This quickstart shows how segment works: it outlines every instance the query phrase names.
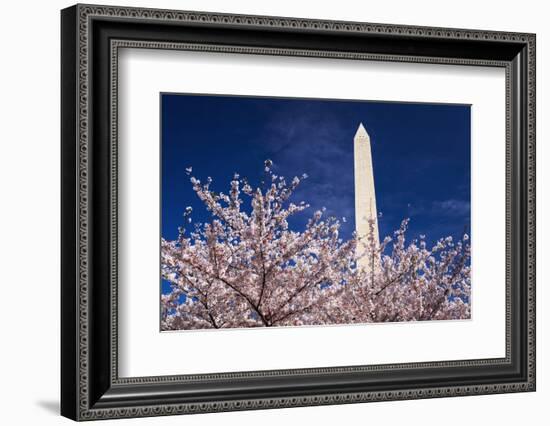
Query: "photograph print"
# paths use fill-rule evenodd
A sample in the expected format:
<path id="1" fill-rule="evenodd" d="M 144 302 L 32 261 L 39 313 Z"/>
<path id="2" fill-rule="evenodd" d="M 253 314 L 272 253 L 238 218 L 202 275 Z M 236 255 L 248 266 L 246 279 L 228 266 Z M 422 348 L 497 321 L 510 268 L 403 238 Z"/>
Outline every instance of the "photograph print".
<path id="1" fill-rule="evenodd" d="M 471 105 L 169 93 L 160 93 L 161 142 L 160 327 L 161 331 L 332 325 L 441 320 L 469 320 L 471 315 L 470 149 L 471 129 Z"/>

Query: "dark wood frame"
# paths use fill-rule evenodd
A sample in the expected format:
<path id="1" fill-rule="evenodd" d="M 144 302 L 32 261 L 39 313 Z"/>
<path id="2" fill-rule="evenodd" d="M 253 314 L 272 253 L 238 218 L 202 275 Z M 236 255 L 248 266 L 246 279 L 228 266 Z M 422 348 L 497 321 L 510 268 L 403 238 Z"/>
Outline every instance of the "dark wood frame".
<path id="1" fill-rule="evenodd" d="M 528 34 L 252 16 L 81 5 L 76 5 L 61 12 L 62 119 L 62 183 L 61 384 L 61 414 L 79 420 L 328 404 L 526 391 L 535 391 L 535 35 Z M 320 369 L 284 370 L 186 376 L 119 378 L 117 364 L 117 176 L 116 127 L 117 49 L 122 47 L 209 50 L 272 55 L 297 55 L 362 60 L 381 60 L 505 67 L 507 79 L 507 159 L 506 169 L 507 191 L 506 232 L 507 338 L 506 358 L 372 366 L 328 367 Z"/>

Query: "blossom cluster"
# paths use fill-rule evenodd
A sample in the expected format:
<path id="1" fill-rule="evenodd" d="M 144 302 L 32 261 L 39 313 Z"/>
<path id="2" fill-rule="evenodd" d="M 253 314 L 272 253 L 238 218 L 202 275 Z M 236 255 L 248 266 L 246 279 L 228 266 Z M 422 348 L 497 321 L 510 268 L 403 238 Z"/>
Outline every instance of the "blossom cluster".
<path id="1" fill-rule="evenodd" d="M 307 203 L 292 203 L 291 196 L 307 176 L 295 177 L 289 182 L 273 173 L 271 160 L 265 163 L 265 181 L 261 187 L 253 188 L 246 179 L 234 174 L 228 194 L 212 191 L 210 177 L 204 183 L 195 177 L 190 178 L 193 190 L 211 214 L 211 221 L 195 224 L 190 231 L 192 210 L 189 206 L 184 213 L 187 224 L 180 227 L 178 240 L 161 242 L 161 277 L 170 283 L 170 292 L 161 296 L 161 330 L 366 323 L 373 322 L 465 319 L 470 317 L 470 247 L 466 233 L 458 242 L 449 237 L 440 239 L 429 249 L 424 236 L 407 243 L 406 236 L 409 220 L 404 220 L 394 235 L 379 242 L 373 238 L 374 221 L 369 222 L 371 231 L 367 236 L 354 235 L 346 241 L 339 237 L 340 221 L 321 210 L 313 212 L 302 231 L 289 228 L 289 217 L 306 213 Z M 365 256 L 369 262 L 357 262 Z"/>

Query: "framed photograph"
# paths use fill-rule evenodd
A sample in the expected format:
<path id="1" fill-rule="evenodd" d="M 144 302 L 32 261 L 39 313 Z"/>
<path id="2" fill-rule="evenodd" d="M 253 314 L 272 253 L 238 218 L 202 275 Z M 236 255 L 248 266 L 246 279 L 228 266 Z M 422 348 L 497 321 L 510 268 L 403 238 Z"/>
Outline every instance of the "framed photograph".
<path id="1" fill-rule="evenodd" d="M 61 413 L 69 419 L 85 420 L 515 392 L 535 391 L 535 35 L 502 32 L 84 5 L 77 5 L 61 11 L 62 97 L 62 342 Z"/>

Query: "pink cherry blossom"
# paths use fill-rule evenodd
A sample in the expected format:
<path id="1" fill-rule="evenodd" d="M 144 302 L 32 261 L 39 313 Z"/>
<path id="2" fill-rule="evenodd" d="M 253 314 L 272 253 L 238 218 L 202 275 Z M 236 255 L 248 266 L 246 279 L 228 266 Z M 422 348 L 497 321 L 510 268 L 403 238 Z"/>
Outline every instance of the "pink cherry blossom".
<path id="1" fill-rule="evenodd" d="M 264 165 L 268 187 L 254 188 L 236 173 L 231 181 L 228 195 L 210 190 L 211 178 L 203 184 L 194 177 L 190 178 L 193 189 L 213 218 L 207 223 L 194 225 L 192 231 L 181 227 L 179 238 L 174 241 L 161 240 L 161 277 L 171 284 L 171 292 L 161 296 L 161 330 L 341 324 L 378 322 L 465 319 L 470 318 L 470 248 L 467 234 L 456 242 L 450 237 L 442 238 L 431 248 L 427 248 L 424 235 L 418 240 L 406 241 L 408 219 L 404 220 L 399 229 L 379 243 L 373 239 L 374 220 L 368 237 L 361 239 L 355 236 L 344 242 L 339 236 L 340 223 L 336 218 L 326 217 L 323 210 L 315 211 L 302 231 L 289 229 L 288 219 L 295 214 L 306 214 L 307 204 L 303 202 L 296 204 L 290 201 L 291 195 L 307 176 L 294 177 L 289 185 L 283 177 L 272 175 L 272 161 L 267 160 Z M 369 268 L 359 268 L 357 259 L 367 257 Z M 189 219 L 193 209 L 186 208 L 184 217 Z"/>

